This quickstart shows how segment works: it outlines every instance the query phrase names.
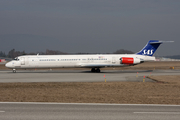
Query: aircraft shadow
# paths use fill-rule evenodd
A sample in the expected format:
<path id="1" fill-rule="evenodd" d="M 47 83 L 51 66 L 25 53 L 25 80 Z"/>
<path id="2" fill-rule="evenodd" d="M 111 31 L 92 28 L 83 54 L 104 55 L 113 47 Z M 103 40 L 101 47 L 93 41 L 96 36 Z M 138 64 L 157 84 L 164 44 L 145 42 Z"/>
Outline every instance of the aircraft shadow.
<path id="1" fill-rule="evenodd" d="M 51 70 L 53 71 L 46 70 L 48 71 L 44 70 L 38 70 L 34 71 L 33 69 L 33 71 L 29 70 L 22 70 L 24 71 L 20 70 L 20 71 L 17 70 L 15 74 L 18 73 L 85 73 L 94 74 L 92 73 L 96 74 L 100 74 L 109 73 L 113 74 L 120 73 L 135 73 L 139 72 L 137 73 L 149 72 L 153 72 L 153 70 L 104 70 L 99 73 L 89 71 L 79 70 Z M 9 70 L 8 72 L 10 72 Z"/>

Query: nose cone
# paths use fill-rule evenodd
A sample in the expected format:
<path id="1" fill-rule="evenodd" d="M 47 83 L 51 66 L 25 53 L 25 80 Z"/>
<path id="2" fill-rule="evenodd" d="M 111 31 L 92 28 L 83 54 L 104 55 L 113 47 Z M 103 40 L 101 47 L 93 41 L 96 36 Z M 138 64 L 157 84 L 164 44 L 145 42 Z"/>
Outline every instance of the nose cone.
<path id="1" fill-rule="evenodd" d="M 4 65 L 8 68 L 12 68 L 12 64 L 13 63 L 9 62 Z"/>

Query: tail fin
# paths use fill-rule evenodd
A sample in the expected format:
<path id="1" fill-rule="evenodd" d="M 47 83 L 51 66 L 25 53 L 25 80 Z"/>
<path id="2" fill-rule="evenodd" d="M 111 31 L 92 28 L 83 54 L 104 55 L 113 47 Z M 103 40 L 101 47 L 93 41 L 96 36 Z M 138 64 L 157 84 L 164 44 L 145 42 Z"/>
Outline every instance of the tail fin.
<path id="1" fill-rule="evenodd" d="M 153 56 L 153 55 L 161 43 L 162 44 L 164 42 L 174 42 L 172 41 L 164 41 L 154 40 L 150 40 L 146 45 L 140 52 L 136 53 L 136 54 L 140 55 Z"/>

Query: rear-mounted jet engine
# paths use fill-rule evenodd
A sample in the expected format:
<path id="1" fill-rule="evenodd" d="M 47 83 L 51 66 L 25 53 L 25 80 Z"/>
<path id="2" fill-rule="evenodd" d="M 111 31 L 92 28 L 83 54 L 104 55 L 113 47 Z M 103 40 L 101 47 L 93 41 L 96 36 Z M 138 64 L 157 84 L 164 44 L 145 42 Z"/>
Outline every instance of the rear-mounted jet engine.
<path id="1" fill-rule="evenodd" d="M 128 57 L 123 57 L 121 58 L 120 59 L 120 63 L 123 64 L 128 64 L 133 65 L 138 64 L 143 62 L 144 61 L 138 58 Z"/>

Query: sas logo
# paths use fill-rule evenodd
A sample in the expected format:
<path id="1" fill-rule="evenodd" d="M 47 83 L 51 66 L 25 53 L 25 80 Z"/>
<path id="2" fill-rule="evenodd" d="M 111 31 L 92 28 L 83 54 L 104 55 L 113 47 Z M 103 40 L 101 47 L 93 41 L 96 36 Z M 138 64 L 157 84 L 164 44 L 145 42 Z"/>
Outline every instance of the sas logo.
<path id="1" fill-rule="evenodd" d="M 97 58 L 102 59 L 104 58 L 104 56 L 100 56 Z"/>
<path id="2" fill-rule="evenodd" d="M 146 55 L 152 55 L 153 54 L 153 50 L 145 50 L 147 49 L 143 50 L 143 53 Z"/>

